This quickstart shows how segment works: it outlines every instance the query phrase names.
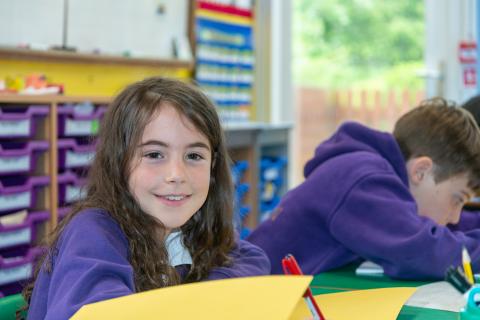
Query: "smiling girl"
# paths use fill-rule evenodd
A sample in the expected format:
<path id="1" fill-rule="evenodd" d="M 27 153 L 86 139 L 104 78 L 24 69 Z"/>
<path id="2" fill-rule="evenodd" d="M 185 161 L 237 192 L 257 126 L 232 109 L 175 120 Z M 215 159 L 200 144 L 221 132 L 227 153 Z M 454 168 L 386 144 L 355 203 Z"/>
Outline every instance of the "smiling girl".
<path id="1" fill-rule="evenodd" d="M 118 95 L 109 108 L 103 120 L 94 161 L 90 170 L 86 198 L 76 204 L 71 213 L 59 225 L 52 236 L 48 251 L 41 263 L 33 288 L 26 288 L 24 295 L 29 304 L 28 319 L 67 319 L 86 304 L 152 289 L 198 281 L 269 274 L 270 264 L 263 251 L 249 243 L 236 239 L 232 222 L 233 188 L 229 171 L 229 159 L 221 126 L 215 108 L 207 97 L 196 88 L 179 81 L 160 78 L 151 78 L 131 85 Z"/>

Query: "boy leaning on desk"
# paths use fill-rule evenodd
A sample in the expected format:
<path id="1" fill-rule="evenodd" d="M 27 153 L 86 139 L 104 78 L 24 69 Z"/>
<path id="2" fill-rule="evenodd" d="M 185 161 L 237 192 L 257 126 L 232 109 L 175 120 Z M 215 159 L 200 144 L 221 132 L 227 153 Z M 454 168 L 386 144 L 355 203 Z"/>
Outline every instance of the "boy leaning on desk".
<path id="1" fill-rule="evenodd" d="M 288 252 L 294 255 L 305 273 L 314 274 L 365 260 L 370 260 L 382 266 L 386 275 L 403 279 L 443 279 L 448 267 L 462 265 L 462 246 L 466 247 L 471 256 L 473 271 L 480 272 L 480 214 L 465 212 L 461 214 L 463 205 L 473 196 L 480 183 L 480 131 L 472 116 L 466 111 L 439 98 L 423 101 L 425 102 L 404 115 L 396 122 L 393 134 L 377 131 L 353 122 L 343 124 L 332 136 L 317 147 L 314 157 L 307 163 L 304 170 L 305 182 L 286 194 L 272 218 L 261 224 L 251 235 L 248 240 L 264 249 L 271 260 L 273 273 L 282 273 L 281 260 Z"/>

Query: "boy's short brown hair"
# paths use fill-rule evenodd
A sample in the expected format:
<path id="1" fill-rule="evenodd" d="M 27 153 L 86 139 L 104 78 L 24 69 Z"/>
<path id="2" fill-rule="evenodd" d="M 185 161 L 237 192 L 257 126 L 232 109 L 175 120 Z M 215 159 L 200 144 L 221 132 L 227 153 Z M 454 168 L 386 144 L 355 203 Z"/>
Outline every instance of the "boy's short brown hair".
<path id="1" fill-rule="evenodd" d="M 429 156 L 435 165 L 434 178 L 437 183 L 457 175 L 466 173 L 468 176 L 470 189 L 477 189 L 480 185 L 480 130 L 472 116 L 465 110 L 441 98 L 434 98 L 424 101 L 417 107 L 403 115 L 396 123 L 393 134 L 400 147 L 406 161 L 412 158 L 423 156 Z"/>

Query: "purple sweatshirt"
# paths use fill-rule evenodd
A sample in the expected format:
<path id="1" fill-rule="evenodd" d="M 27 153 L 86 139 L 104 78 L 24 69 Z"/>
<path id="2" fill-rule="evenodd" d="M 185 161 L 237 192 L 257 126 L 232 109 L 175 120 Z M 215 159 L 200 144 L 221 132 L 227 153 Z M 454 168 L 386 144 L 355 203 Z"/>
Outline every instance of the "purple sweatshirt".
<path id="1" fill-rule="evenodd" d="M 461 264 L 461 248 L 465 245 L 471 255 L 473 271 L 480 272 L 480 215 L 464 212 L 456 230 L 436 224 L 433 220 L 418 215 L 416 203 L 409 190 L 406 164 L 398 145 L 391 134 L 376 131 L 355 123 L 346 123 L 330 138 L 317 147 L 314 157 L 306 164 L 304 172 L 306 179 L 302 184 L 285 195 L 271 219 L 264 222 L 251 234 L 248 240 L 264 249 L 271 260 L 273 274 L 282 273 L 281 260 L 289 252 L 295 256 L 304 272 L 308 274 L 315 274 L 366 259 L 383 266 L 385 273 L 391 277 L 409 279 L 442 279 L 448 266 Z"/>
<path id="2" fill-rule="evenodd" d="M 127 239 L 116 222 L 104 211 L 97 209 L 91 209 L 78 214 L 66 227 L 57 245 L 58 253 L 54 261 L 54 266 L 51 274 L 41 271 L 36 281 L 28 313 L 28 319 L 68 319 L 81 307 L 86 304 L 131 294 L 135 292 L 134 277 L 133 269 L 128 260 L 129 250 Z M 232 251 L 233 265 L 229 267 L 221 267 L 213 269 L 207 279 L 209 280 L 270 274 L 270 263 L 264 252 L 257 247 L 244 241 L 238 241 L 236 248 Z M 183 266 L 178 266 L 177 270 L 181 273 L 185 274 Z"/>

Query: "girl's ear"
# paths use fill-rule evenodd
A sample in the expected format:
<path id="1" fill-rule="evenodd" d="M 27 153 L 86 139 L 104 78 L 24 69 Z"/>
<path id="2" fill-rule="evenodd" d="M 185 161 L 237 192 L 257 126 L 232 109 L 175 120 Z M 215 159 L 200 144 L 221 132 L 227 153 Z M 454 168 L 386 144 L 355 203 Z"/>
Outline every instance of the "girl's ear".
<path id="1" fill-rule="evenodd" d="M 432 174 L 433 168 L 433 162 L 431 158 L 426 156 L 419 157 L 413 158 L 407 161 L 407 171 L 410 183 L 414 185 L 420 184 L 428 174 Z"/>

